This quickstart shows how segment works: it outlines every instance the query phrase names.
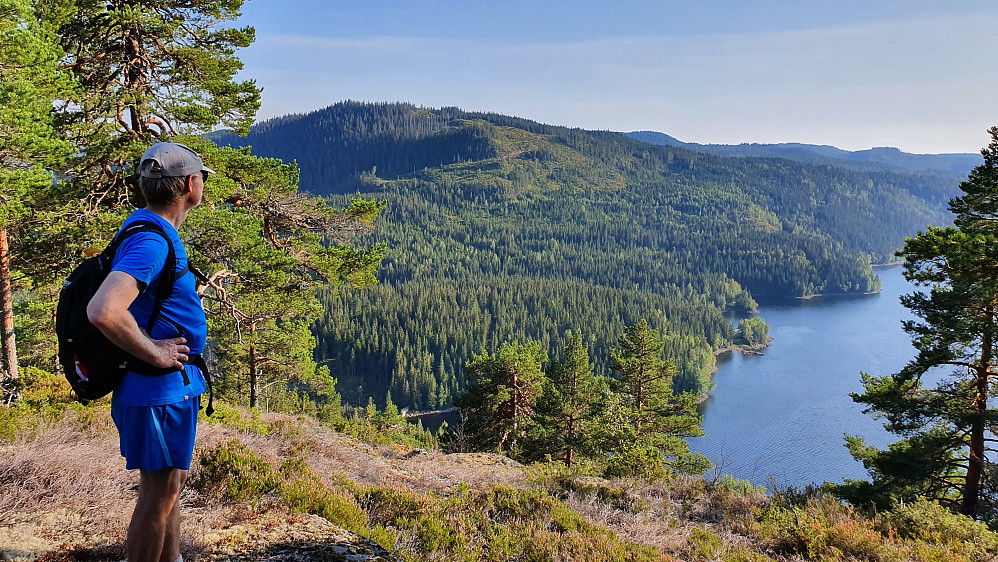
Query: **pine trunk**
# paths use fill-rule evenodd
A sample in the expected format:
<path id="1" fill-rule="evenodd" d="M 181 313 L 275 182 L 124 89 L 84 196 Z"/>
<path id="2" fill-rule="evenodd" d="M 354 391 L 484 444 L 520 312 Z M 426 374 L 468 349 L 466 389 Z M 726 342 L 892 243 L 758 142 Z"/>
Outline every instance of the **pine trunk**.
<path id="1" fill-rule="evenodd" d="M 2 333 L 0 365 L 4 373 L 4 377 L 10 380 L 15 380 L 19 377 L 18 370 L 14 327 L 13 304 L 13 292 L 10 267 L 8 238 L 7 229 L 3 227 L 0 231 L 0 327 Z"/>
<path id="2" fill-rule="evenodd" d="M 250 346 L 249 351 L 249 363 L 250 385 L 250 407 L 256 409 L 258 402 L 258 380 L 256 351 L 255 346 Z"/>
<path id="3" fill-rule="evenodd" d="M 994 323 L 994 304 L 988 306 L 986 310 L 987 324 L 982 340 L 982 350 L 980 363 L 975 370 L 975 379 L 977 394 L 972 405 L 973 419 L 970 434 L 969 456 L 961 509 L 961 513 L 973 517 L 977 517 L 981 481 L 983 474 L 985 439 L 985 419 L 987 412 L 987 401 L 990 378 L 991 348 L 993 343 L 990 328 Z"/>
<path id="4" fill-rule="evenodd" d="M 49 296 L 51 305 L 51 315 L 50 317 L 53 330 L 56 323 L 57 313 L 57 294 L 54 287 L 49 286 Z M 53 372 L 58 376 L 63 375 L 63 366 L 59 359 L 59 346 L 56 340 L 52 357 L 53 365 Z"/>

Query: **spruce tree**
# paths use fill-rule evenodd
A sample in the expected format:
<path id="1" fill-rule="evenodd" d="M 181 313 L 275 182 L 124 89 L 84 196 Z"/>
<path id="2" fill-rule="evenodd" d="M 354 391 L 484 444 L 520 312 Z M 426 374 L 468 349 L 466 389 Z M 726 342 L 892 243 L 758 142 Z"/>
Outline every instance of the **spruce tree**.
<path id="1" fill-rule="evenodd" d="M 636 442 L 635 446 L 656 448 L 663 458 L 682 463 L 690 451 L 685 437 L 703 435 L 696 409 L 697 397 L 689 393 L 673 394 L 672 380 L 676 373 L 675 363 L 662 357 L 664 344 L 657 331 L 651 329 L 647 321 L 643 320 L 636 324 L 628 327 L 618 341 L 618 348 L 612 352 L 612 361 L 619 378 L 616 382 L 618 392 L 623 395 Z"/>
<path id="2" fill-rule="evenodd" d="M 982 152 L 984 160 L 959 187 L 964 194 L 951 200 L 950 209 L 956 214 L 955 227 L 932 227 L 907 241 L 902 251 L 905 278 L 921 288 L 900 300 L 918 319 L 902 322 L 918 354 L 899 372 L 881 377 L 862 373 L 864 392 L 851 395 L 855 401 L 866 406 L 864 411 L 884 420 L 886 429 L 904 438 L 884 450 L 875 449 L 858 436 L 846 436 L 849 450 L 871 474 L 872 483 L 850 482 L 839 491 L 853 501 L 875 501 L 885 506 L 896 500 L 912 501 L 921 495 L 941 502 L 964 514 L 994 520 L 998 514 L 998 491 L 986 485 L 991 465 L 985 455 L 994 451 L 996 411 L 987 403 L 994 385 L 998 331 L 998 136 L 997 127 L 990 129 L 991 143 Z"/>
<path id="3" fill-rule="evenodd" d="M 546 454 L 563 461 L 570 468 L 580 452 L 588 456 L 594 451 L 597 414 L 607 392 L 606 383 L 594 374 L 588 350 L 579 334 L 572 334 L 565 349 L 565 358 L 563 362 L 554 362 L 548 367 L 536 408 L 533 454 L 536 458 Z"/>

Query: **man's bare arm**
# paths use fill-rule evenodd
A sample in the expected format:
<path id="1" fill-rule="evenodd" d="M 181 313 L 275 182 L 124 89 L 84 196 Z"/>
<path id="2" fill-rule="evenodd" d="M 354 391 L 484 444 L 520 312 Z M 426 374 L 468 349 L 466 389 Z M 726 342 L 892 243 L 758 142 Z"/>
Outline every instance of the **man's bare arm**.
<path id="1" fill-rule="evenodd" d="M 87 312 L 90 322 L 116 345 L 141 360 L 158 367 L 181 369 L 189 351 L 185 338 L 179 337 L 162 340 L 153 340 L 140 329 L 128 308 L 140 293 L 139 282 L 129 274 L 119 271 L 111 271 L 88 305 Z"/>

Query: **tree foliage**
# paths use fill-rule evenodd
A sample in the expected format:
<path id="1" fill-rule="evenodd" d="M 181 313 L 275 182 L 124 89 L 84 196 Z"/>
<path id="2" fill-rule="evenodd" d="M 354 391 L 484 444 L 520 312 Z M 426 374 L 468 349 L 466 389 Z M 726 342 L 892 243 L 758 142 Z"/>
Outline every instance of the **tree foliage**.
<path id="1" fill-rule="evenodd" d="M 854 483 L 844 488 L 843 494 L 884 503 L 896 498 L 911 502 L 917 495 L 936 499 L 965 514 L 994 519 L 998 514 L 998 491 L 989 484 L 995 474 L 986 455 L 995 453 L 994 437 L 998 415 L 987 403 L 994 386 L 998 329 L 998 205 L 998 128 L 991 128 L 991 144 L 982 151 L 984 160 L 960 186 L 964 194 L 951 200 L 951 210 L 957 215 L 954 227 L 933 227 L 909 240 L 900 254 L 905 258 L 904 277 L 924 289 L 902 297 L 902 302 L 918 319 L 902 323 L 918 354 L 899 373 L 883 376 L 862 375 L 865 391 L 852 399 L 866 406 L 866 411 L 884 419 L 886 429 L 904 438 L 885 450 L 876 450 L 854 435 L 846 439 L 851 452 L 869 470 L 874 484 Z"/>
<path id="2" fill-rule="evenodd" d="M 618 392 L 623 396 L 629 412 L 628 417 L 636 441 L 630 446 L 625 444 L 621 452 L 633 447 L 657 450 L 663 458 L 678 461 L 687 455 L 689 450 L 685 437 L 702 435 L 699 416 L 696 410 L 697 396 L 689 393 L 674 394 L 671 380 L 676 374 L 675 361 L 663 357 L 664 344 L 657 331 L 650 329 L 647 321 L 643 320 L 626 328 L 612 357 L 617 378 L 614 382 Z"/>
<path id="3" fill-rule="evenodd" d="M 253 81 L 235 79 L 242 66 L 234 53 L 254 40 L 253 28 L 228 25 L 238 16 L 243 0 L 209 0 L 152 2 L 37 0 L 31 24 L 48 33 L 63 73 L 73 80 L 74 88 L 40 100 L 37 105 L 56 101 L 56 131 L 72 140 L 73 156 L 66 166 L 55 166 L 59 181 L 35 185 L 17 222 L 10 223 L 24 291 L 19 330 L 31 330 L 25 343 L 32 359 L 45 369 L 44 357 L 54 354 L 51 312 L 58 283 L 85 255 L 106 245 L 122 220 L 134 207 L 144 205 L 135 188 L 137 159 L 151 143 L 170 139 L 190 145 L 216 173 L 207 180 L 203 205 L 191 213 L 181 231 L 191 262 L 209 275 L 210 282 L 200 288 L 209 314 L 210 359 L 215 370 L 224 369 L 221 389 L 256 406 L 263 392 L 285 410 L 315 410 L 314 400 L 340 403 L 327 367 L 317 365 L 312 352 L 315 342 L 310 327 L 321 311 L 315 292 L 322 285 L 362 287 L 376 282 L 373 273 L 384 255 L 384 246 L 350 247 L 354 235 L 367 232 L 384 205 L 371 199 L 358 199 L 336 210 L 317 198 L 298 194 L 298 168 L 273 159 L 257 158 L 247 149 L 220 148 L 197 135 L 222 125 L 246 133 L 260 102 L 260 92 Z"/>
<path id="4" fill-rule="evenodd" d="M 570 467 L 578 463 L 611 476 L 655 477 L 669 470 L 700 474 L 711 465 L 702 455 L 690 454 L 685 437 L 702 434 L 696 409 L 696 398 L 690 394 L 674 395 L 670 380 L 675 372 L 674 362 L 663 357 L 664 341 L 643 321 L 626 328 L 613 359 L 619 374 L 615 379 L 596 375 L 581 336 L 573 332 L 564 349 L 564 360 L 547 363 L 539 342 L 504 343 L 494 356 L 484 352 L 467 363 L 469 389 L 455 401 L 462 409 L 463 424 L 448 431 L 450 448 L 500 452 L 522 461 L 560 460 Z"/>
<path id="5" fill-rule="evenodd" d="M 477 449 L 517 455 L 535 412 L 536 402 L 542 385 L 543 369 L 547 359 L 538 342 L 529 341 L 525 343 L 506 342 L 491 356 L 486 350 L 470 359 L 466 367 L 469 383 L 468 392 L 458 402 L 459 407 L 468 410 L 469 415 L 465 430 L 470 442 Z"/>
<path id="6" fill-rule="evenodd" d="M 531 432 L 531 456 L 537 458 L 547 456 L 564 461 L 567 467 L 571 467 L 578 453 L 589 456 L 598 450 L 599 441 L 598 414 L 605 403 L 608 387 L 605 379 L 595 376 L 588 350 L 580 334 L 572 334 L 564 350 L 564 361 L 549 363 L 535 410 L 535 431 Z"/>
<path id="7" fill-rule="evenodd" d="M 70 149 L 56 125 L 53 112 L 53 101 L 68 94 L 71 83 L 57 71 L 61 54 L 56 37 L 50 27 L 56 15 L 49 15 L 48 25 L 36 17 L 33 5 L 27 0 L 1 0 L 0 5 L 0 385 L 0 396 L 5 402 L 17 395 L 18 363 L 14 324 L 14 305 L 13 298 L 15 273 L 12 269 L 10 230 L 22 221 L 29 211 L 28 203 L 36 191 L 46 188 L 52 181 L 52 174 L 46 169 L 60 164 L 69 157 Z"/>
<path id="8" fill-rule="evenodd" d="M 736 343 L 752 346 L 756 345 L 765 344 L 769 341 L 769 327 L 761 318 L 756 317 L 739 320 L 737 334 L 735 339 Z"/>

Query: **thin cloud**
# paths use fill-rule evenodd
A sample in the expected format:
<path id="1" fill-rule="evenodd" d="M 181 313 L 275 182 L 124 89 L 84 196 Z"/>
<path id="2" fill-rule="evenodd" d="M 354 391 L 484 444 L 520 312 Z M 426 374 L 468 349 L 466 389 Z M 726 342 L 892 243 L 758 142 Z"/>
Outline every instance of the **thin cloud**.
<path id="1" fill-rule="evenodd" d="M 789 31 L 767 32 L 640 35 L 558 42 L 536 42 L 384 36 L 346 39 L 290 34 L 264 34 L 246 53 L 246 76 L 256 78 L 265 88 L 261 118 L 319 108 L 343 99 L 400 100 L 435 106 L 449 105 L 514 114 L 554 124 L 616 130 L 653 129 L 698 142 L 812 142 L 864 149 L 858 142 L 897 146 L 908 151 L 933 152 L 977 151 L 979 132 L 998 120 L 998 113 L 989 101 L 998 84 L 990 57 L 998 15 L 944 15 Z"/>

